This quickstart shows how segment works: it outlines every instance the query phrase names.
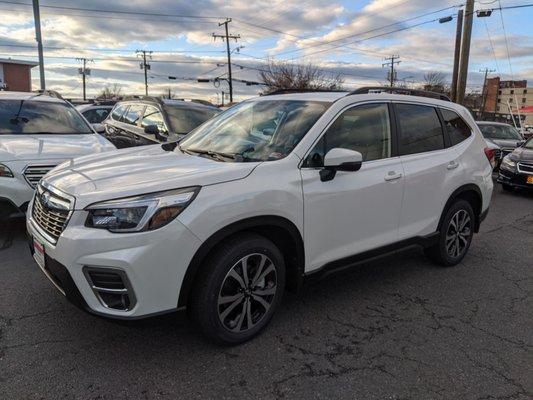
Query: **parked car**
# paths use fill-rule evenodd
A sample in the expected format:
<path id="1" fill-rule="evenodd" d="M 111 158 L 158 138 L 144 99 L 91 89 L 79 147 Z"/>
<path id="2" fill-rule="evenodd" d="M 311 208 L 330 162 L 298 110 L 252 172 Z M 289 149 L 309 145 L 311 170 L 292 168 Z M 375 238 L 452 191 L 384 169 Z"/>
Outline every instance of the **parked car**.
<path id="1" fill-rule="evenodd" d="M 43 176 L 57 165 L 78 156 L 105 152 L 117 149 L 104 138 L 96 134 L 89 124 L 85 121 L 72 105 L 55 95 L 46 93 L 38 94 L 34 93 L 0 92 L 0 219 L 24 213 L 38 183 Z"/>
<path id="2" fill-rule="evenodd" d="M 150 97 L 145 97 L 121 102 L 116 104 L 108 118 L 104 121 L 106 137 L 119 148 L 147 145 L 164 142 L 173 136 L 182 137 L 195 128 L 219 113 L 219 109 L 194 102 L 162 99 Z"/>
<path id="3" fill-rule="evenodd" d="M 28 213 L 27 223 L 35 259 L 46 275 L 67 298 L 96 315 L 125 319 L 139 318 L 185 308 L 207 336 L 218 342 L 233 344 L 248 340 L 264 329 L 278 306 L 285 288 L 297 290 L 306 280 L 409 245 L 422 245 L 430 258 L 442 266 L 458 265 L 467 253 L 473 237 L 488 212 L 493 186 L 491 152 L 467 109 L 455 103 L 418 96 L 391 94 L 363 94 L 355 93 L 306 93 L 264 96 L 242 102 L 199 127 L 180 142 L 122 150 L 103 155 L 82 157 L 55 170 L 42 181 Z M 58 223 L 51 229 L 47 223 L 54 217 Z"/>
<path id="4" fill-rule="evenodd" d="M 504 157 L 510 153 L 523 142 L 524 138 L 513 126 L 504 123 L 484 121 L 476 121 L 486 141 L 498 146 L 500 150 L 500 155 L 498 165 Z"/>
<path id="5" fill-rule="evenodd" d="M 504 158 L 501 165 L 498 178 L 498 182 L 501 183 L 504 190 L 510 190 L 517 188 L 533 189 L 533 137 L 529 139 L 522 145 Z"/>
<path id="6" fill-rule="evenodd" d="M 94 124 L 100 124 L 106 119 L 113 108 L 113 105 L 88 104 L 85 104 L 76 106 L 77 110 L 86 118 L 89 123 Z"/>

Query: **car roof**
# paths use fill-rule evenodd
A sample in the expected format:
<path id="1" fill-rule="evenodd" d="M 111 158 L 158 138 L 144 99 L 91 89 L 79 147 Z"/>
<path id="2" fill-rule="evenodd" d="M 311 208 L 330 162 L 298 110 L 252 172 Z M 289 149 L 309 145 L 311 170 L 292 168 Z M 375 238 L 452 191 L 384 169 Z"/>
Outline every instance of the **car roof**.
<path id="1" fill-rule="evenodd" d="M 38 93 L 32 92 L 18 92 L 4 91 L 0 91 L 0 100 L 13 100 L 20 101 L 24 100 L 25 101 L 29 100 L 36 101 L 48 102 L 61 103 L 66 103 L 66 101 L 60 98 Z"/>
<path id="2" fill-rule="evenodd" d="M 140 103 L 143 104 L 160 104 L 172 106 L 177 106 L 185 108 L 192 108 L 214 110 L 218 110 L 217 107 L 205 105 L 200 103 L 189 101 L 178 100 L 170 99 L 162 99 L 156 100 L 148 98 L 141 98 L 137 99 L 127 99 L 117 102 L 117 105 L 122 104 Z"/>
<path id="3" fill-rule="evenodd" d="M 513 127 L 511 124 L 499 122 L 487 121 L 476 121 L 476 124 L 481 125 L 494 125 L 505 126 L 509 126 Z"/>
<path id="4" fill-rule="evenodd" d="M 90 104 L 83 104 L 81 105 L 77 105 L 76 108 L 78 111 L 82 112 L 92 108 L 97 108 L 112 109 L 113 107 L 112 105 L 108 105 Z"/>
<path id="5" fill-rule="evenodd" d="M 373 101 L 377 100 L 406 102 L 404 101 L 414 102 L 457 109 L 462 108 L 459 104 L 444 100 L 436 99 L 428 97 L 408 95 L 404 94 L 393 94 L 384 92 L 359 94 L 351 94 L 348 92 L 326 92 L 316 92 L 294 93 L 261 96 L 253 99 L 258 101 L 279 100 L 290 100 L 313 101 L 332 102 L 348 96 L 358 101 Z"/>

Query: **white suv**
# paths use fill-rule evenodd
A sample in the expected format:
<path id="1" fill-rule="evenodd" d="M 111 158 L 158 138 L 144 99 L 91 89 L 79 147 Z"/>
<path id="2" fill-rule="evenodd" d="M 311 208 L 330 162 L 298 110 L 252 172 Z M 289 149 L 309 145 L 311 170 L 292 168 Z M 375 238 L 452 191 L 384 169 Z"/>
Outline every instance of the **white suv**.
<path id="1" fill-rule="evenodd" d="M 7 217 L 24 213 L 39 180 L 49 171 L 57 165 L 78 156 L 117 149 L 109 141 L 97 134 L 73 106 L 60 98 L 46 93 L 38 94 L 34 93 L 0 92 L 0 222 Z"/>
<path id="2" fill-rule="evenodd" d="M 431 259 L 446 267 L 458 264 L 467 252 L 473 236 L 487 212 L 493 187 L 490 159 L 492 155 L 468 110 L 454 103 L 425 97 L 383 93 L 369 94 L 329 92 L 265 96 L 240 103 L 194 130 L 183 141 L 83 157 L 55 169 L 42 182 L 26 219 L 36 260 L 46 275 L 70 300 L 96 314 L 125 319 L 144 317 L 187 307 L 190 314 L 207 336 L 222 343 L 238 343 L 253 337 L 268 324 L 286 288 L 297 290 L 308 276 L 326 273 L 413 243 L 424 246 Z"/>

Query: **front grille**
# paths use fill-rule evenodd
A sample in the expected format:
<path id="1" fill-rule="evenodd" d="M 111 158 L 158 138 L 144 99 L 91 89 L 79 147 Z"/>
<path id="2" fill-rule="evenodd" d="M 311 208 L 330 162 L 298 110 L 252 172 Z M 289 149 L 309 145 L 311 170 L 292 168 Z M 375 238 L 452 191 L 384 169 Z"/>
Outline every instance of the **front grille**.
<path id="1" fill-rule="evenodd" d="M 523 173 L 532 174 L 533 174 L 533 164 L 519 162 L 518 165 L 518 171 Z"/>
<path id="2" fill-rule="evenodd" d="M 44 175 L 48 173 L 52 169 L 57 165 L 28 165 L 25 170 L 23 174 L 26 180 L 31 187 L 35 189 L 38 183 Z"/>
<path id="3" fill-rule="evenodd" d="M 66 226 L 70 212 L 70 201 L 55 194 L 39 186 L 34 199 L 32 210 L 32 215 L 33 219 L 42 230 L 52 239 L 53 243 L 57 242 L 58 239 Z"/>

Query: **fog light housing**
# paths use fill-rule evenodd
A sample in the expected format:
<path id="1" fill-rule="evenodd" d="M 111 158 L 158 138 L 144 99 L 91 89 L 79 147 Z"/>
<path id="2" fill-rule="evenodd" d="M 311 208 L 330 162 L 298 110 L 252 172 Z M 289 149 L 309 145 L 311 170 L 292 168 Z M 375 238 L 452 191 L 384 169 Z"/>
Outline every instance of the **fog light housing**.
<path id="1" fill-rule="evenodd" d="M 122 311 L 129 311 L 136 305 L 136 299 L 132 287 L 125 272 L 121 270 L 113 268 L 97 267 L 89 267 L 85 266 L 83 270 L 85 276 L 92 290 L 102 305 L 107 308 Z"/>

